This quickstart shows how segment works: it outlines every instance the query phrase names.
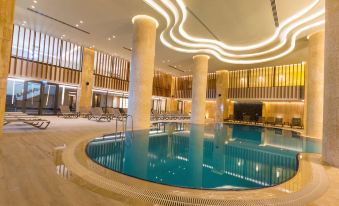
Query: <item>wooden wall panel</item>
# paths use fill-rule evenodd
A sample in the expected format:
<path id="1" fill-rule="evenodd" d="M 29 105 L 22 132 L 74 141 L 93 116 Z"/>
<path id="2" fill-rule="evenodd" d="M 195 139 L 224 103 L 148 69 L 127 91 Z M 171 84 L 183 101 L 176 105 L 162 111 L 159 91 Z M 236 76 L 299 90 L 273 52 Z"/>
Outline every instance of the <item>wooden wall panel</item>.
<path id="1" fill-rule="evenodd" d="M 192 98 L 192 79 L 193 81 L 192 75 L 188 75 L 190 76 L 176 77 L 175 78 L 175 83 L 174 87 L 175 95 L 176 98 Z M 217 98 L 216 97 L 216 73 L 209 73 L 208 76 L 206 94 L 206 98 L 211 99 Z"/>
<path id="2" fill-rule="evenodd" d="M 57 83 L 79 84 L 80 80 L 80 72 L 82 71 L 77 70 L 49 65 L 37 62 L 27 61 L 29 60 L 18 59 L 12 56 L 11 61 L 9 75 L 11 77 L 19 77 L 32 79 L 36 80 L 40 80 L 44 81 L 45 80 Z M 16 68 L 14 62 L 17 62 Z"/>
<path id="3" fill-rule="evenodd" d="M 243 70 L 231 71 L 230 74 L 229 99 L 238 99 L 269 100 L 300 100 L 304 99 L 304 64 L 290 64 L 292 65 L 287 65 L 272 67 L 257 68 L 248 70 Z"/>
<path id="4" fill-rule="evenodd" d="M 153 90 L 152 94 L 155 96 L 171 97 L 172 76 L 172 75 L 167 74 L 159 71 L 155 71 L 153 81 Z"/>

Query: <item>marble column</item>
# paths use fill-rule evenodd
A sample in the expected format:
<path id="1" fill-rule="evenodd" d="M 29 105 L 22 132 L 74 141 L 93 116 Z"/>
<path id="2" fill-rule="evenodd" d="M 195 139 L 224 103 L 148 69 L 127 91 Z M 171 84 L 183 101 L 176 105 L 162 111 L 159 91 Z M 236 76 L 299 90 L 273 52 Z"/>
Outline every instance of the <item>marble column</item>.
<path id="1" fill-rule="evenodd" d="M 77 111 L 85 112 L 89 112 L 91 108 L 92 104 L 92 92 L 94 81 L 93 73 L 94 69 L 94 50 L 89 48 L 84 48 L 83 55 L 83 63 L 81 75 L 81 81 L 79 90 L 80 96 L 78 100 L 79 100 L 77 106 L 78 107 Z"/>
<path id="2" fill-rule="evenodd" d="M 10 65 L 11 43 L 13 31 L 13 20 L 14 16 L 15 0 L 0 0 L 0 98 L 0 133 L 2 133 L 2 129 L 4 120 L 4 115 L 6 103 L 6 93 L 8 73 L 9 67 Z"/>
<path id="3" fill-rule="evenodd" d="M 228 116 L 229 101 L 227 101 L 228 95 L 229 77 L 229 73 L 227 70 L 223 70 L 221 71 L 217 71 L 216 74 L 216 121 L 219 122 L 223 122 Z"/>
<path id="4" fill-rule="evenodd" d="M 197 55 L 193 57 L 194 66 L 193 71 L 192 96 L 192 108 L 191 123 L 194 124 L 204 124 L 205 122 L 205 118 L 206 96 L 207 79 L 208 69 L 208 64 L 209 56 L 205 55 Z"/>
<path id="5" fill-rule="evenodd" d="M 323 108 L 324 86 L 324 31 L 316 33 L 310 36 L 309 43 L 309 54 L 308 63 L 306 69 L 306 80 L 305 111 L 305 127 L 306 135 L 311 137 L 322 138 L 323 114 Z"/>
<path id="6" fill-rule="evenodd" d="M 323 137 L 323 144 L 322 153 L 324 161 L 339 168 L 339 106 L 338 102 L 339 98 L 339 33 L 339 0 L 326 0 L 326 12 L 325 35 L 325 57 L 324 80 L 324 94 Z"/>
<path id="7" fill-rule="evenodd" d="M 150 127 L 150 114 L 151 106 L 152 90 L 154 67 L 155 50 L 156 30 L 158 23 L 154 18 L 143 15 L 138 15 L 133 18 L 133 34 L 132 47 L 131 68 L 129 84 L 128 114 L 132 116 L 133 120 L 133 129 L 135 130 L 146 129 Z M 128 119 L 127 128 L 132 129 L 132 123 L 131 119 Z"/>

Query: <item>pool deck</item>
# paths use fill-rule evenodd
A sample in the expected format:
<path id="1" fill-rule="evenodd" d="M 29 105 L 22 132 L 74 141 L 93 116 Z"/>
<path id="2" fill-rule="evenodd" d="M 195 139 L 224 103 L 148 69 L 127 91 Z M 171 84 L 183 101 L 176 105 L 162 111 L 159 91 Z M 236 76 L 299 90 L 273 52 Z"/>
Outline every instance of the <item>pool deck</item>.
<path id="1" fill-rule="evenodd" d="M 148 199 L 138 198 L 128 198 L 129 194 L 123 195 L 109 192 L 109 190 L 100 188 L 100 184 L 95 186 L 87 181 L 83 181 L 84 177 L 82 173 L 77 174 L 76 170 L 72 171 L 72 167 L 80 164 L 73 164 L 68 168 L 63 165 L 61 160 L 57 157 L 58 151 L 54 148 L 66 145 L 66 149 L 62 154 L 67 155 L 66 150 L 72 147 L 78 148 L 79 144 L 92 138 L 113 131 L 114 122 L 96 122 L 85 119 L 63 119 L 55 117 L 46 117 L 53 122 L 47 130 L 38 130 L 25 125 L 8 125 L 0 138 L 0 205 L 12 206 L 31 205 L 60 205 L 64 206 L 73 205 L 153 205 Z M 319 155 L 312 155 L 307 158 L 303 155 L 303 160 L 305 163 L 305 168 L 312 167 L 320 168 L 323 174 L 328 177 L 328 188 L 321 197 L 308 204 L 310 206 L 326 205 L 327 206 L 338 205 L 339 199 L 339 169 L 328 166 L 321 162 Z M 165 187 L 160 185 L 150 184 L 156 188 L 160 188 L 178 195 L 177 188 Z M 261 193 L 257 196 L 252 193 L 247 193 L 247 198 L 266 199 Z M 240 198 L 239 193 L 230 196 L 223 194 L 224 199 Z M 92 172 L 96 175 L 102 175 L 95 172 L 97 169 L 102 170 L 94 165 L 90 170 L 84 170 Z M 72 160 L 79 160 L 75 153 L 69 152 L 74 159 Z M 193 196 L 198 197 L 203 193 L 198 192 Z M 310 178 L 306 173 L 303 178 Z M 219 195 L 213 192 L 212 196 Z M 110 172 L 105 175 L 113 175 Z"/>

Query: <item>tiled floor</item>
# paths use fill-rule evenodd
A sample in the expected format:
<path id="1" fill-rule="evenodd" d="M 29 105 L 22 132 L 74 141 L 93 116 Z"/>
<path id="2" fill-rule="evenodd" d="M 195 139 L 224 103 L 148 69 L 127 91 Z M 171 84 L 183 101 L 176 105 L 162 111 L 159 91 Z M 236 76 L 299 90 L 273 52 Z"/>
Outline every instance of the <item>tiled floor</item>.
<path id="1" fill-rule="evenodd" d="M 96 122 L 85 119 L 70 119 L 66 120 L 53 117 L 48 117 L 53 122 L 47 130 L 38 130 L 25 125 L 9 125 L 5 127 L 4 133 L 0 138 L 0 206 L 17 206 L 26 205 L 30 206 L 49 205 L 71 206 L 84 205 L 139 205 L 142 203 L 119 196 L 113 199 L 100 195 L 74 183 L 57 175 L 53 154 L 54 148 L 65 144 L 67 145 L 74 140 L 98 136 L 104 133 L 112 132 L 114 127 L 114 122 Z M 330 180 L 329 189 L 321 198 L 310 204 L 310 206 L 334 206 L 338 205 L 339 199 L 339 169 L 330 167 L 326 167 L 326 172 Z"/>

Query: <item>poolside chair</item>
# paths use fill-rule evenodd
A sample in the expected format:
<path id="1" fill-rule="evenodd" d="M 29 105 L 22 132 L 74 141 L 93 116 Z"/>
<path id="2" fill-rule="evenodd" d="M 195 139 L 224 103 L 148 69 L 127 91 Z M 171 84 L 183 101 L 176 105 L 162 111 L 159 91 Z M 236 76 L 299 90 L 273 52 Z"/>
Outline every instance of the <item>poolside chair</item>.
<path id="1" fill-rule="evenodd" d="M 78 116 L 80 117 L 87 118 L 89 117 L 91 113 L 89 113 L 91 112 L 86 109 L 79 108 Z"/>
<path id="2" fill-rule="evenodd" d="M 256 120 L 255 124 L 265 124 L 265 118 L 261 116 L 259 116 L 257 122 Z"/>
<path id="3" fill-rule="evenodd" d="M 23 113 L 19 114 L 17 113 L 13 114 L 7 113 L 4 118 L 4 125 L 5 125 L 16 122 L 21 122 L 30 125 L 39 129 L 45 129 L 50 125 L 50 121 L 48 120 L 46 120 L 36 116 L 31 116 Z"/>
<path id="4" fill-rule="evenodd" d="M 185 119 L 190 119 L 191 117 L 190 113 L 184 113 L 183 112 L 182 117 L 185 121 Z"/>
<path id="5" fill-rule="evenodd" d="M 234 120 L 234 115 L 229 115 L 229 117 L 225 120 L 228 121 L 233 122 Z"/>
<path id="6" fill-rule="evenodd" d="M 243 115 L 243 122 L 247 123 L 251 123 L 251 116 L 249 115 Z"/>
<path id="7" fill-rule="evenodd" d="M 291 119 L 291 123 L 290 127 L 293 128 L 294 127 L 298 127 L 302 129 L 303 127 L 301 118 L 297 118 L 295 117 Z"/>
<path id="8" fill-rule="evenodd" d="M 273 117 L 267 117 L 265 123 L 270 125 L 274 125 L 275 123 L 275 118 Z"/>
<path id="9" fill-rule="evenodd" d="M 154 121 L 162 120 L 166 119 L 166 115 L 162 114 L 161 114 L 158 112 L 154 110 L 151 112 L 151 120 Z"/>
<path id="10" fill-rule="evenodd" d="M 283 120 L 283 118 L 279 117 L 275 118 L 274 126 L 275 124 L 275 126 L 279 125 L 283 126 L 284 125 Z"/>
<path id="11" fill-rule="evenodd" d="M 114 109 L 115 108 L 110 107 L 106 108 L 106 113 L 108 116 L 109 114 L 112 120 L 115 116 Z"/>
<path id="12" fill-rule="evenodd" d="M 114 112 L 113 118 L 116 118 L 121 121 L 128 115 L 126 113 L 126 115 L 122 113 L 121 112 L 119 108 L 113 108 L 113 114 Z"/>
<path id="13" fill-rule="evenodd" d="M 128 112 L 129 111 L 125 108 L 119 108 L 120 114 L 123 116 L 127 116 Z"/>
<path id="14" fill-rule="evenodd" d="M 65 118 L 77 118 L 79 117 L 79 113 L 73 112 L 71 112 L 69 106 L 64 105 L 59 107 L 60 111 L 57 113 L 57 117 L 63 116 L 61 117 Z"/>
<path id="15" fill-rule="evenodd" d="M 93 107 L 95 108 L 91 108 L 91 111 L 89 116 L 88 117 L 89 120 L 94 119 L 97 121 L 101 121 L 103 119 L 107 120 L 105 121 L 110 121 L 111 119 L 110 115 L 105 114 L 102 109 L 101 107 Z"/>

